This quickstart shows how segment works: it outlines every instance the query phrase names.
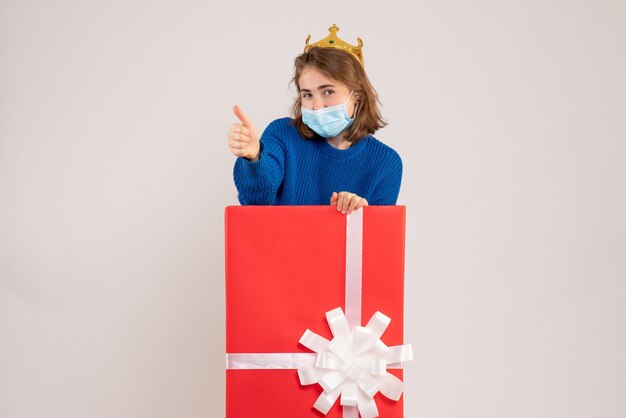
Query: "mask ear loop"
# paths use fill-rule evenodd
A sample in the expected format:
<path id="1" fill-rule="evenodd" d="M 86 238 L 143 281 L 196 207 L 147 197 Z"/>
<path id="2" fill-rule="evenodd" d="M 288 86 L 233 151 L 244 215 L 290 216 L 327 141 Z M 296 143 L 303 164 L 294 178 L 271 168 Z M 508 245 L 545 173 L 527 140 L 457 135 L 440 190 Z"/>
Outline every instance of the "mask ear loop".
<path id="1" fill-rule="evenodd" d="M 345 103 L 346 104 L 347 104 L 351 97 L 354 91 L 353 89 L 350 94 Z"/>
<path id="2" fill-rule="evenodd" d="M 358 104 L 359 103 L 355 101 L 354 109 L 352 118 L 350 119 L 353 121 L 355 120 L 358 108 L 359 108 Z M 355 90 L 352 90 L 346 102 L 344 103 L 347 105 L 354 91 Z"/>

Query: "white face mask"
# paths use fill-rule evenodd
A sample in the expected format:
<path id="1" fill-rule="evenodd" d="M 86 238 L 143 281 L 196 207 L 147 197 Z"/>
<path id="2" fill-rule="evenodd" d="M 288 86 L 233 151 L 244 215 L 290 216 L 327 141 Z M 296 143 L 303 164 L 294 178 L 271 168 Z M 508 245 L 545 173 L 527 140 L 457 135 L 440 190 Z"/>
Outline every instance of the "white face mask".
<path id="1" fill-rule="evenodd" d="M 316 110 L 308 109 L 301 106 L 302 120 L 307 126 L 319 135 L 325 138 L 335 137 L 352 124 L 355 119 L 349 117 L 346 106 L 352 95 L 353 91 L 351 91 L 350 95 L 345 103 Z"/>

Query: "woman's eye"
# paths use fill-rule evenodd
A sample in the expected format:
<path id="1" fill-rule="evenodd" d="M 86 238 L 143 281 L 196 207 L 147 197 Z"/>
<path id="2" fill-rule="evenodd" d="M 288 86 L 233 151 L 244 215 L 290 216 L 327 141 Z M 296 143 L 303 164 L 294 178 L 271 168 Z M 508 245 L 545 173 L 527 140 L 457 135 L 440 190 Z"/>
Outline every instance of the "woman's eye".
<path id="1" fill-rule="evenodd" d="M 327 95 L 331 95 L 335 92 L 332 90 L 327 90 L 323 92 L 325 93 L 323 94 Z"/>
<path id="2" fill-rule="evenodd" d="M 309 93 L 303 93 L 302 96 L 302 98 L 307 99 L 311 98 L 313 96 Z"/>

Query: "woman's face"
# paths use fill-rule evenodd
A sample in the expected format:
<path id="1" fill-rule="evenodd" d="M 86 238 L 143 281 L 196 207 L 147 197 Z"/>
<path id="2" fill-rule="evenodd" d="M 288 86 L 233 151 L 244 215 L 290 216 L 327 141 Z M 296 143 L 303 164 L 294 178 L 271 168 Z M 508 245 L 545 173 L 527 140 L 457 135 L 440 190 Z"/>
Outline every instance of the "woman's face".
<path id="1" fill-rule="evenodd" d="M 354 114 L 356 100 L 354 94 L 350 95 L 351 91 L 346 85 L 328 77 L 315 67 L 310 65 L 303 69 L 298 81 L 300 89 L 300 94 L 303 108 L 317 110 L 322 108 L 346 103 L 348 115 L 352 118 Z"/>

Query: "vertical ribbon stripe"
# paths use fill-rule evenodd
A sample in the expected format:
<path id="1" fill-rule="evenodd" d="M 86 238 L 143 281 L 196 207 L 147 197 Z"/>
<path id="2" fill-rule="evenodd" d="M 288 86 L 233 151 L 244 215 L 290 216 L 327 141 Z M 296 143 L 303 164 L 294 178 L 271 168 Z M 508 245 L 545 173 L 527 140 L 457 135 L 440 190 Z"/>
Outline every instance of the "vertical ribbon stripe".
<path id="1" fill-rule="evenodd" d="M 346 226 L 346 283 L 345 306 L 346 317 L 350 329 L 361 325 L 362 278 L 362 253 L 363 231 L 363 210 L 359 209 L 347 215 Z"/>

